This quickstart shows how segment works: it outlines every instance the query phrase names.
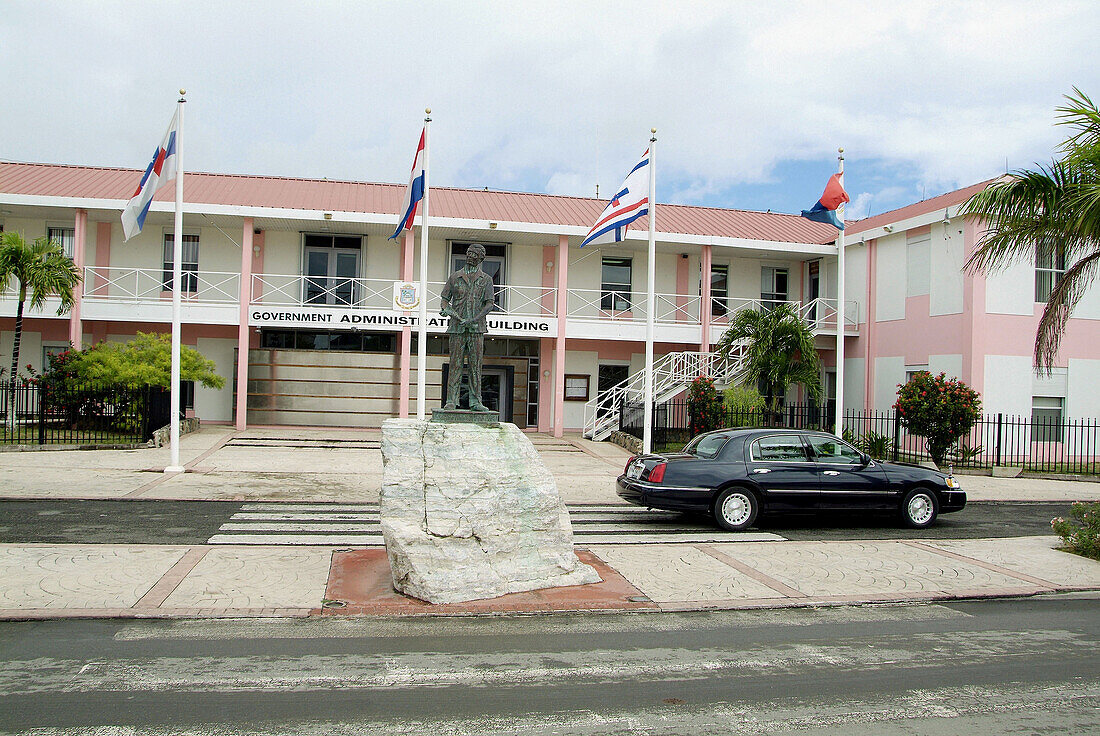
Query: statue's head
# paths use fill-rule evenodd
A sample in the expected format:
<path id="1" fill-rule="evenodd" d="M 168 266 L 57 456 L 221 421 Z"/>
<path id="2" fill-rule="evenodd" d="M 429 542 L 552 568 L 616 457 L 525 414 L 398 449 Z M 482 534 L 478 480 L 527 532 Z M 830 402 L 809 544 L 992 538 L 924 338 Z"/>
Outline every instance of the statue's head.
<path id="1" fill-rule="evenodd" d="M 484 260 L 486 253 L 484 246 L 478 243 L 473 243 L 468 248 L 466 252 L 466 258 L 468 266 L 478 266 Z"/>

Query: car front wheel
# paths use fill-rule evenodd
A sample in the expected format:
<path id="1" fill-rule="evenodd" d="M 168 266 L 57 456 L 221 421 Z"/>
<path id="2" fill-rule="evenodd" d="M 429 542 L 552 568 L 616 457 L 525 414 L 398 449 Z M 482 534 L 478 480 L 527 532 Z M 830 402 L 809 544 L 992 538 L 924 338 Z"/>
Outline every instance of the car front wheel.
<path id="1" fill-rule="evenodd" d="M 759 503 L 755 495 L 749 490 L 738 487 L 732 487 L 721 491 L 716 498 L 713 510 L 713 515 L 717 524 L 722 528 L 729 531 L 741 531 L 751 526 L 755 520 L 759 511 Z"/>
<path id="2" fill-rule="evenodd" d="M 907 494 L 903 500 L 899 510 L 903 524 L 909 528 L 922 529 L 931 525 L 938 514 L 938 502 L 935 495 L 931 490 L 924 488 L 917 488 Z"/>

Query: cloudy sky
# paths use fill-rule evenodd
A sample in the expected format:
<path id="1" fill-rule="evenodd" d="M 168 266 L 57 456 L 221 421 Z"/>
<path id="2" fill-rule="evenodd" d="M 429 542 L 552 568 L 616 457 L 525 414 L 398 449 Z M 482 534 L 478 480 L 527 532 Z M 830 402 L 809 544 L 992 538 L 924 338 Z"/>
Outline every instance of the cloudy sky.
<path id="1" fill-rule="evenodd" d="M 849 219 L 882 212 L 1014 169 L 1049 160 L 1065 131 L 1054 126 L 1054 109 L 1074 86 L 1100 99 L 1100 3 L 1095 0 L 811 2 L 483 1 L 170 1 L 76 2 L 5 0 L 0 20 L 0 159 L 142 168 L 164 132 L 180 87 L 188 89 L 184 159 L 188 170 L 404 183 L 426 106 L 432 107 L 431 176 L 433 184 L 592 196 L 618 185 L 657 127 L 658 201 L 792 212 L 811 206 L 836 166 L 836 147 L 845 147 Z"/>

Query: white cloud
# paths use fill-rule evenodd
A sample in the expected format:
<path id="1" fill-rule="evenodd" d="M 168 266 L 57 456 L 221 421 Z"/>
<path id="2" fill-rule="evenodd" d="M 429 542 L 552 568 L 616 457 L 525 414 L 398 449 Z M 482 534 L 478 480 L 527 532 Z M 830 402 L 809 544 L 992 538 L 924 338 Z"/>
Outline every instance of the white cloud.
<path id="1" fill-rule="evenodd" d="M 781 160 L 830 159 L 843 144 L 854 168 L 861 159 L 895 161 L 929 189 L 968 184 L 1004 170 L 1047 159 L 1062 132 L 1052 126 L 1054 108 L 1073 85 L 1100 95 L 1100 58 L 1094 42 L 1100 3 L 1071 1 L 762 3 L 664 2 L 439 2 L 217 3 L 192 2 L 66 4 L 8 3 L 0 55 L 0 95 L 6 102 L 0 125 L 1 154 L 8 159 L 140 166 L 169 118 L 177 87 L 189 87 L 185 156 L 189 169 L 404 182 L 425 106 L 433 106 L 432 180 L 438 184 L 498 187 L 590 196 L 615 185 L 647 143 L 650 127 L 658 127 L 657 166 L 661 174 L 687 183 L 670 195 L 698 202 L 727 187 L 768 181 Z"/>

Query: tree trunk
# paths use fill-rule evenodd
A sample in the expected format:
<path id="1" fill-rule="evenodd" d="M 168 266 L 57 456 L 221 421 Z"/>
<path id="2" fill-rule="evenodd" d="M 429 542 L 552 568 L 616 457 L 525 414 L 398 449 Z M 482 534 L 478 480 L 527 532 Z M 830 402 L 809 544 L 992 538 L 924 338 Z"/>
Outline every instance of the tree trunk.
<path id="1" fill-rule="evenodd" d="M 18 366 L 25 296 L 25 287 L 21 286 L 20 290 L 15 322 L 13 345 L 13 351 L 9 384 L 7 423 L 10 428 L 14 430 L 16 422 L 16 391 Z"/>

